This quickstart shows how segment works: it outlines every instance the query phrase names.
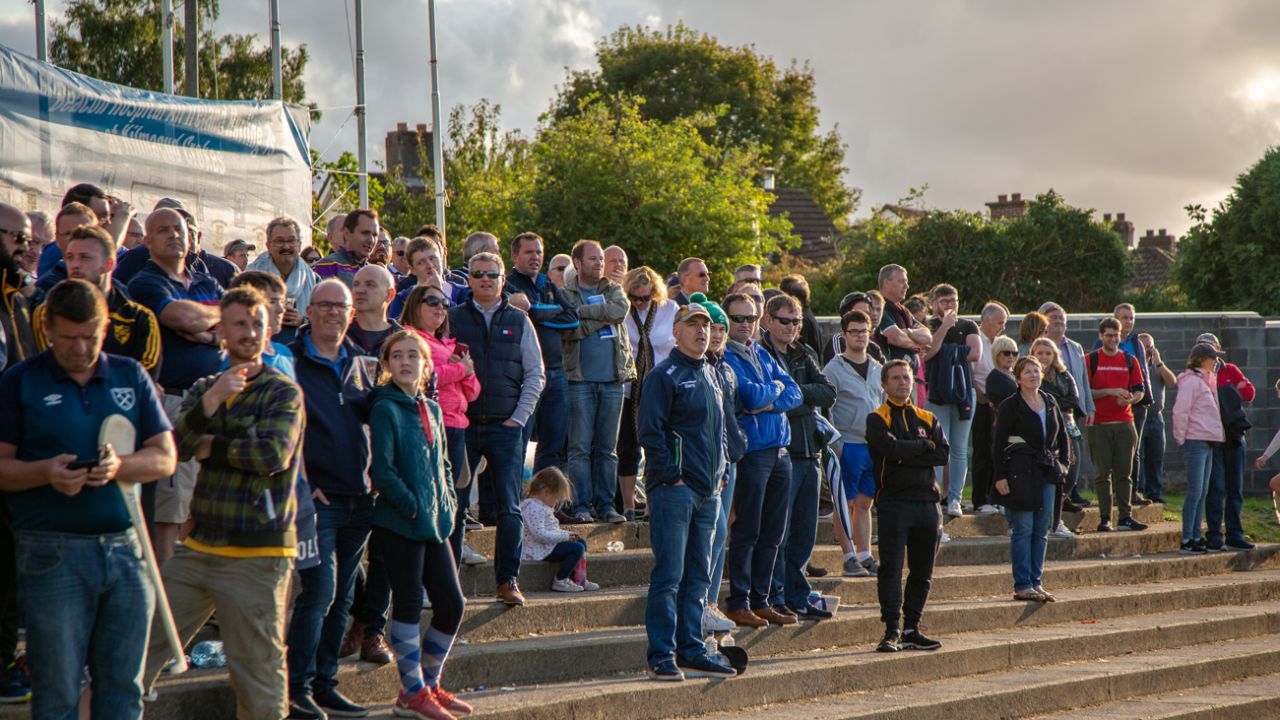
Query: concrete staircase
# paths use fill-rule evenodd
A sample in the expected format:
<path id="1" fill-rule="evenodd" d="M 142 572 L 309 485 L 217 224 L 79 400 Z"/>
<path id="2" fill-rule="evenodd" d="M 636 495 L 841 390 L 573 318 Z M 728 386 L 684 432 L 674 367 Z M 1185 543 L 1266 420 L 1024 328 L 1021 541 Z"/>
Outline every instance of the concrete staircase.
<path id="1" fill-rule="evenodd" d="M 905 719 L 1154 717 L 1167 718 L 1278 717 L 1280 708 L 1280 546 L 1260 547 L 1252 552 L 1178 556 L 1179 528 L 1162 518 L 1163 507 L 1153 505 L 1138 512 L 1152 527 L 1144 532 L 1085 533 L 1071 540 L 1051 539 L 1044 582 L 1059 602 L 1042 605 L 1012 601 L 1005 523 L 998 515 L 949 520 L 947 530 L 955 539 L 942 547 L 923 628 L 945 645 L 938 652 L 873 653 L 881 633 L 874 578 L 840 579 L 840 556 L 825 525 L 812 562 L 834 572 L 813 586 L 841 599 L 842 607 L 833 620 L 734 633 L 738 644 L 752 654 L 748 672 L 734 680 L 657 683 L 645 679 L 644 587 L 651 564 L 644 523 L 580 528 L 591 547 L 590 576 L 605 589 L 573 596 L 543 592 L 550 584 L 549 565 L 528 563 L 520 576 L 531 604 L 510 610 L 490 602 L 492 567 L 465 568 L 462 581 L 471 596 L 461 637 L 445 673 L 445 684 L 476 705 L 476 717 L 526 720 L 575 718 L 901 718 Z M 147 718 L 233 718 L 235 702 L 223 671 L 195 671 L 162 681 L 159 700 L 147 707 Z M 373 717 L 387 717 L 399 683 L 394 667 L 346 661 L 341 669 L 341 689 L 355 700 L 373 706 Z M 467 536 L 478 551 L 492 553 L 491 529 Z M 1097 514 L 1068 515 L 1069 523 L 1092 531 Z M 607 553 L 604 546 L 618 539 L 627 546 L 623 552 Z"/>

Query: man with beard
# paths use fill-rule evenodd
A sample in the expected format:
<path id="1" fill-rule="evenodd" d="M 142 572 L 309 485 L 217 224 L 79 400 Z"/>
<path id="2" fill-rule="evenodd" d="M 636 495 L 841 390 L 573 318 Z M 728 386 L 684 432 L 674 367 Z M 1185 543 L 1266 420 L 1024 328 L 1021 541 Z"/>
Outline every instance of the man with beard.
<path id="1" fill-rule="evenodd" d="M 18 363 L 35 354 L 36 350 L 27 300 L 22 294 L 23 276 L 18 260 L 25 252 L 31 238 L 31 222 L 18 208 L 0 202 L 0 351 L 0 369 Z"/>

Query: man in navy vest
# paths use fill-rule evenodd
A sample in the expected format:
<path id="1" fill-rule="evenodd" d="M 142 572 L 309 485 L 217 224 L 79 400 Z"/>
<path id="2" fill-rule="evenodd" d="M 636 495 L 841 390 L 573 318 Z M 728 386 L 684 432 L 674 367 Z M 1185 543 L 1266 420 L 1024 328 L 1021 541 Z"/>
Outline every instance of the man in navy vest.
<path id="1" fill-rule="evenodd" d="M 468 263 L 471 300 L 451 309 L 449 320 L 455 339 L 468 346 L 483 392 L 468 408 L 469 427 L 466 432 L 468 463 L 474 468 L 482 457 L 487 460 L 487 469 L 479 478 L 482 504 L 492 502 L 498 522 L 494 565 L 497 584 L 497 598 L 510 606 L 526 604 L 517 584 L 522 544 L 522 523 L 519 507 L 526 444 L 523 429 L 532 416 L 545 383 L 542 354 L 534 326 L 525 312 L 511 306 L 502 293 L 505 279 L 503 259 L 494 253 L 482 252 L 471 257 Z"/>

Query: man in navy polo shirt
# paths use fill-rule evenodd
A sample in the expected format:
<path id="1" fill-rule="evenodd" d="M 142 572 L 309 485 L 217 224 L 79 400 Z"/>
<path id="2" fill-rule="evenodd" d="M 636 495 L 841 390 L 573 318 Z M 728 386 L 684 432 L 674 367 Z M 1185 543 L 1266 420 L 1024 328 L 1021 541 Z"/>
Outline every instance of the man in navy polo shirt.
<path id="1" fill-rule="evenodd" d="M 183 394 L 196 380 L 216 373 L 221 365 L 221 357 L 212 331 L 221 316 L 217 305 L 224 291 L 213 278 L 187 265 L 187 227 L 182 215 L 172 209 L 162 208 L 151 213 L 146 220 L 144 242 L 150 251 L 150 259 L 128 285 L 129 295 L 154 313 L 161 326 L 162 363 L 159 383 L 164 391 L 164 408 L 171 421 L 175 421 L 180 410 Z M 162 565 L 173 553 L 180 527 L 188 518 L 199 463 L 187 461 L 180 463 L 173 477 L 156 485 L 153 519 L 155 524 L 154 546 L 157 559 Z"/>
<path id="2" fill-rule="evenodd" d="M 121 493 L 110 481 L 151 482 L 172 472 L 176 457 L 171 428 L 145 369 L 133 359 L 101 353 L 109 313 L 101 292 L 88 282 L 70 279 L 52 288 L 46 301 L 45 330 L 51 349 L 9 370 L 0 381 L 0 491 L 10 492 L 12 521 L 17 534 L 18 594 L 25 613 L 33 692 L 33 717 L 74 717 L 80 700 L 82 671 L 87 665 L 92 679 L 92 716 L 140 719 L 142 715 L 142 669 L 155 599 L 142 565 L 140 547 Z M 122 414 L 135 425 L 138 441 L 130 448 L 97 447 L 100 423 L 112 414 Z M 83 462 L 97 462 L 93 468 L 75 467 Z"/>

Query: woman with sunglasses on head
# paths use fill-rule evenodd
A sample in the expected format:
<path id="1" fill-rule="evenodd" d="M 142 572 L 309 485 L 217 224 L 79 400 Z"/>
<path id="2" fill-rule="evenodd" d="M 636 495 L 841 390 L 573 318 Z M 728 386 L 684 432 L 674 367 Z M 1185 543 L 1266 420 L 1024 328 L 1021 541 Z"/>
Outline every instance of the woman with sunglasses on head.
<path id="1" fill-rule="evenodd" d="M 424 284 L 413 288 L 406 299 L 403 311 L 399 318 L 401 325 L 414 330 L 427 341 L 435 374 L 435 385 L 442 414 L 448 455 L 451 466 L 451 485 L 457 498 L 457 483 L 466 464 L 465 432 L 469 422 L 466 414 L 469 403 L 478 397 L 481 389 L 468 348 L 461 346 L 450 336 L 448 318 L 451 303 L 439 286 L 432 284 Z M 456 561 L 460 564 L 466 552 L 463 547 L 464 522 L 457 522 L 450 539 Z"/>
<path id="2" fill-rule="evenodd" d="M 622 288 L 628 299 L 629 307 L 624 324 L 634 353 L 637 378 L 625 387 L 617 449 L 619 490 L 622 514 L 628 520 L 636 520 L 635 497 L 635 486 L 641 455 L 637 432 L 636 416 L 644 380 L 649 370 L 664 360 L 675 346 L 672 328 L 679 305 L 668 299 L 666 285 L 654 270 L 643 265 L 630 271 L 623 277 Z"/>
<path id="3" fill-rule="evenodd" d="M 1011 338 L 1001 334 L 991 342 L 991 353 L 993 367 L 986 379 L 985 397 L 990 409 L 990 426 L 994 427 L 996 411 L 1004 400 L 1018 392 L 1018 385 L 1011 371 L 1018 357 L 1017 343 Z M 987 443 L 976 443 L 973 448 L 974 459 L 971 464 L 976 468 L 972 478 L 973 505 L 984 515 L 987 511 L 980 508 L 1001 504 L 999 496 L 992 486 L 994 480 L 987 468 L 993 468 L 993 462 L 999 458 L 993 458 L 992 447 Z"/>

